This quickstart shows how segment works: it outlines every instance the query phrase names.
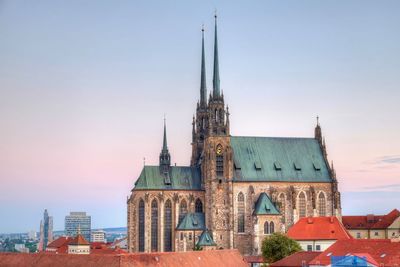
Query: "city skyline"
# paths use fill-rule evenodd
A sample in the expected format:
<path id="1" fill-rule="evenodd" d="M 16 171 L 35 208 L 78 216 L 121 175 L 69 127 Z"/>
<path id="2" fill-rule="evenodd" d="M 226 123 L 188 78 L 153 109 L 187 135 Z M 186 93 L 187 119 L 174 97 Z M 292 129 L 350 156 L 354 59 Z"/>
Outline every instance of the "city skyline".
<path id="1" fill-rule="evenodd" d="M 35 229 L 45 207 L 54 217 L 54 229 L 63 229 L 63 217 L 71 210 L 84 210 L 92 216 L 94 228 L 126 226 L 126 198 L 143 165 L 144 157 L 147 165 L 156 165 L 162 142 L 163 116 L 167 116 L 168 141 L 172 164 L 187 165 L 190 152 L 191 126 L 193 107 L 197 101 L 200 82 L 201 24 L 205 24 L 207 88 L 212 88 L 212 30 L 214 2 L 198 5 L 181 3 L 177 9 L 167 4 L 158 3 L 165 8 L 154 9 L 151 4 L 77 4 L 24 4 L 10 1 L 0 3 L 0 33 L 8 38 L 0 46 L 0 80 L 3 85 L 0 94 L 0 119 L 3 131 L 0 171 L 3 186 L 0 190 L 0 201 L 15 200 L 8 206 L 3 205 L 0 209 L 11 220 L 0 223 L 0 232 L 20 232 Z M 397 52 L 400 42 L 396 27 L 400 21 L 395 11 L 399 4 L 395 2 L 382 6 L 367 1 L 355 14 L 356 2 L 344 4 L 318 3 L 310 1 L 301 4 L 257 3 L 252 8 L 223 2 L 218 5 L 221 85 L 231 112 L 231 131 L 233 135 L 297 136 L 312 137 L 316 118 L 319 114 L 323 133 L 326 138 L 329 156 L 334 162 L 342 195 L 343 214 L 388 213 L 399 200 L 400 143 L 396 138 L 400 132 L 398 112 L 400 56 Z"/>

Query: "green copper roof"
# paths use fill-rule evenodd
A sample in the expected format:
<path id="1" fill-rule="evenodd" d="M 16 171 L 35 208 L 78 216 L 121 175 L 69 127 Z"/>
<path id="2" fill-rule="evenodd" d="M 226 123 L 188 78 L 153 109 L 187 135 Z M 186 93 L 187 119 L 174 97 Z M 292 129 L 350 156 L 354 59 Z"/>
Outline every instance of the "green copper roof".
<path id="1" fill-rule="evenodd" d="M 204 230 L 205 228 L 205 217 L 204 213 L 187 213 L 180 223 L 176 229 L 179 230 Z"/>
<path id="2" fill-rule="evenodd" d="M 234 153 L 234 166 L 235 168 L 234 181 L 273 181 L 296 182 L 330 182 L 332 181 L 318 141 L 313 138 L 286 138 L 264 137 L 247 137 L 231 136 L 231 143 Z"/>
<path id="3" fill-rule="evenodd" d="M 140 175 L 137 181 L 136 181 L 134 189 L 148 189 L 146 190 L 154 189 L 158 190 L 162 189 L 167 190 L 201 190 L 201 182 L 200 169 L 195 167 L 189 167 L 171 166 L 169 169 L 169 176 L 172 184 L 165 184 L 164 180 L 164 176 L 160 172 L 160 166 L 144 166 Z"/>
<path id="4" fill-rule="evenodd" d="M 255 207 L 254 214 L 259 215 L 279 215 L 280 213 L 266 193 L 262 192 L 264 193 L 261 193 L 256 203 Z"/>
<path id="5" fill-rule="evenodd" d="M 208 230 L 204 230 L 201 235 L 197 243 L 198 246 L 216 246 L 216 244 L 213 239 L 211 235 Z"/>
<path id="6" fill-rule="evenodd" d="M 202 28 L 202 48 L 201 67 L 201 76 L 200 95 L 200 105 L 202 108 L 206 108 L 207 102 L 207 98 L 206 79 L 205 58 L 204 39 L 204 28 Z"/>

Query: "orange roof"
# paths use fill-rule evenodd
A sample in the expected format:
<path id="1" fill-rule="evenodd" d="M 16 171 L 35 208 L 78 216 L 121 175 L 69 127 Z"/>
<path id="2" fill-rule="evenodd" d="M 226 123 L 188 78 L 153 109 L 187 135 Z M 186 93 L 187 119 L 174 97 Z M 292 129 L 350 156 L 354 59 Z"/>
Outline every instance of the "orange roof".
<path id="1" fill-rule="evenodd" d="M 342 216 L 342 220 L 344 225 L 347 229 L 384 229 L 390 226 L 400 215 L 400 211 L 396 209 L 394 209 L 389 213 L 385 215 L 374 215 L 372 214 L 364 216 Z"/>
<path id="2" fill-rule="evenodd" d="M 308 267 L 308 263 L 320 254 L 322 252 L 302 251 L 293 254 L 273 263 L 269 266 L 274 267 L 300 267 L 305 265 L 303 264 L 307 264 Z"/>
<path id="3" fill-rule="evenodd" d="M 54 266 L 63 267 L 82 267 L 86 266 L 107 267 L 165 267 L 185 266 L 200 267 L 206 266 L 209 267 L 225 267 L 223 266 L 247 267 L 248 265 L 243 259 L 238 250 L 211 250 L 209 251 L 175 252 L 153 253 L 139 253 L 116 255 L 108 255 L 96 254 L 88 255 L 54 254 L 38 253 L 34 254 L 0 253 L 0 261 L 4 266 L 11 267 L 29 266 L 42 267 Z"/>
<path id="4" fill-rule="evenodd" d="M 72 239 L 72 237 L 59 237 L 59 238 L 55 240 L 48 245 L 46 249 L 46 253 L 67 253 L 68 248 L 68 244 Z"/>
<path id="5" fill-rule="evenodd" d="M 90 245 L 90 243 L 80 234 L 79 234 L 69 242 L 69 245 Z"/>
<path id="6" fill-rule="evenodd" d="M 351 240 L 340 240 L 336 242 L 314 259 L 310 263 L 310 265 L 320 265 L 325 266 L 331 263 L 330 256 L 346 256 L 354 255 L 359 256 L 369 254 L 368 260 L 370 261 L 375 260 L 379 265 L 390 266 L 395 266 L 394 264 L 400 264 L 400 242 L 393 242 L 388 239 L 353 239 Z"/>
<path id="7" fill-rule="evenodd" d="M 351 235 L 347 231 L 345 228 L 336 217 L 309 217 L 307 218 L 302 218 L 295 224 L 290 228 L 287 234 L 290 238 L 297 240 L 331 240 L 352 239 Z"/>

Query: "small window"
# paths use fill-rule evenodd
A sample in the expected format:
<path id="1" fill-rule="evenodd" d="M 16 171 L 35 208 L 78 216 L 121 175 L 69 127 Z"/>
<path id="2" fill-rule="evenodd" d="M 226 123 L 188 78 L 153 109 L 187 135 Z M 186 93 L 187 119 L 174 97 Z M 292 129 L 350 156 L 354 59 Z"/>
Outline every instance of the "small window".
<path id="1" fill-rule="evenodd" d="M 255 169 L 257 170 L 261 170 L 262 168 L 261 169 L 261 164 L 257 159 L 254 163 Z"/>
<path id="2" fill-rule="evenodd" d="M 356 237 L 358 239 L 362 238 L 361 237 L 361 233 L 357 232 Z"/>
<path id="3" fill-rule="evenodd" d="M 317 171 L 320 171 L 321 170 L 321 166 L 316 162 L 313 162 L 314 169 Z"/>
<path id="4" fill-rule="evenodd" d="M 312 245 L 307 245 L 307 251 L 312 251 Z"/>
<path id="5" fill-rule="evenodd" d="M 301 169 L 301 167 L 299 163 L 297 162 L 295 162 L 294 165 L 294 167 L 296 171 L 300 171 Z"/>
<path id="6" fill-rule="evenodd" d="M 380 234 L 378 232 L 374 232 L 374 235 L 377 236 Z"/>
<path id="7" fill-rule="evenodd" d="M 235 161 L 234 164 L 235 169 L 239 169 L 240 171 L 241 167 L 240 162 L 239 161 Z"/>
<path id="8" fill-rule="evenodd" d="M 316 251 L 321 251 L 321 246 L 320 245 L 316 245 Z"/>
<path id="9" fill-rule="evenodd" d="M 184 238 L 184 235 L 181 231 L 180 236 L 180 237 L 181 242 Z"/>
<path id="10" fill-rule="evenodd" d="M 192 224 L 196 226 L 198 225 L 198 220 L 194 217 L 192 217 Z"/>
<path id="11" fill-rule="evenodd" d="M 280 171 L 282 168 L 280 163 L 276 161 L 275 160 L 274 165 L 275 170 Z"/>
<path id="12" fill-rule="evenodd" d="M 188 239 L 191 240 L 192 240 L 192 233 L 189 233 Z"/>

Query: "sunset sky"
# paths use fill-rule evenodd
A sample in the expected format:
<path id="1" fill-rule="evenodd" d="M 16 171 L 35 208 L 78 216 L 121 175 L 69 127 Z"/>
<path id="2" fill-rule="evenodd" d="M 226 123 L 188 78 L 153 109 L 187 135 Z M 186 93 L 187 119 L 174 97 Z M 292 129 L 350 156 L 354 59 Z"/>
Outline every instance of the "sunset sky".
<path id="1" fill-rule="evenodd" d="M 199 95 L 200 79 L 201 25 L 205 24 L 207 81 L 208 89 L 212 88 L 213 13 L 216 8 L 219 16 L 218 26 L 221 86 L 230 109 L 232 135 L 312 137 L 318 114 L 327 143 L 329 159 L 334 161 L 342 194 L 343 214 L 385 213 L 400 206 L 400 1 L 178 1 L 0 1 L 0 233 L 38 230 L 45 207 L 54 218 L 54 230 L 64 229 L 64 216 L 71 211 L 85 211 L 92 215 L 92 228 L 126 226 L 126 200 L 144 164 L 157 164 L 162 142 L 163 116 L 167 117 L 168 144 L 173 164 L 188 165 L 190 160 L 191 121 Z"/>

